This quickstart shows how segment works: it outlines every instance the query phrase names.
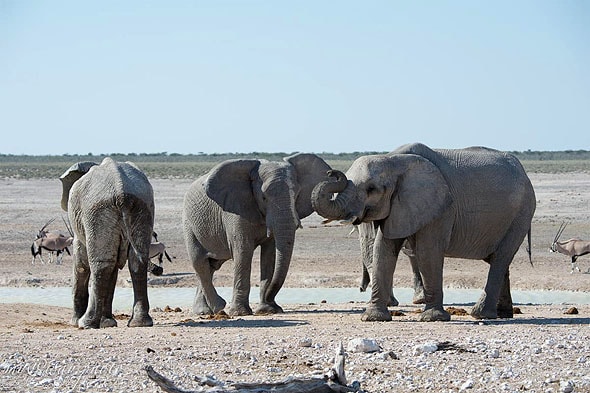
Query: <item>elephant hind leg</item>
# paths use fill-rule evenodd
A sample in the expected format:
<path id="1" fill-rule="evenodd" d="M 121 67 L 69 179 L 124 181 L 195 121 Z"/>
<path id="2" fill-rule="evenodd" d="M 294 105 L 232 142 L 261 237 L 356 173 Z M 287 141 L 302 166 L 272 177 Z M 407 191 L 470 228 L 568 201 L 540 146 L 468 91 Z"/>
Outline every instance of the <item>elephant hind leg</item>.
<path id="1" fill-rule="evenodd" d="M 225 260 L 215 258 L 207 252 L 201 244 L 191 232 L 186 237 L 187 251 L 198 279 L 195 296 L 193 303 L 193 313 L 200 315 L 210 315 L 218 312 L 224 309 L 226 304 L 225 300 L 218 294 L 213 285 L 213 275 L 215 271 L 219 269 Z"/>
<path id="2" fill-rule="evenodd" d="M 474 318 L 481 319 L 494 319 L 500 317 L 505 317 L 512 316 L 512 301 L 510 293 L 509 270 L 509 266 L 515 255 L 526 234 L 519 235 L 517 231 L 511 230 L 502 241 L 496 252 L 485 259 L 490 264 L 486 285 L 482 294 L 477 302 L 472 309 L 471 314 Z"/>
<path id="3" fill-rule="evenodd" d="M 71 320 L 72 325 L 77 326 L 80 319 L 85 313 L 88 307 L 89 297 L 89 292 L 88 287 L 89 283 L 90 273 L 85 245 L 77 239 L 73 245 L 74 250 L 73 273 L 73 314 Z"/>
<path id="4" fill-rule="evenodd" d="M 499 318 L 513 318 L 514 314 L 514 310 L 510 290 L 509 271 L 507 271 L 505 277 L 504 281 L 497 306 L 497 313 Z"/>

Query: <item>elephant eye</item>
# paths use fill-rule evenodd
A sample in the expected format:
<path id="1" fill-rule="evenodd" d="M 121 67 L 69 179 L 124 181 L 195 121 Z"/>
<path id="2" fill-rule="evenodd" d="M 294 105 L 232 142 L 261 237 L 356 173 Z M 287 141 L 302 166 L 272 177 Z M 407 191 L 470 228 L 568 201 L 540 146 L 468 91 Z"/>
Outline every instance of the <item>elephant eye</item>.
<path id="1" fill-rule="evenodd" d="M 369 185 L 371 186 L 368 186 L 366 192 L 368 193 L 366 194 L 371 194 L 377 191 L 377 188 L 373 185 Z"/>

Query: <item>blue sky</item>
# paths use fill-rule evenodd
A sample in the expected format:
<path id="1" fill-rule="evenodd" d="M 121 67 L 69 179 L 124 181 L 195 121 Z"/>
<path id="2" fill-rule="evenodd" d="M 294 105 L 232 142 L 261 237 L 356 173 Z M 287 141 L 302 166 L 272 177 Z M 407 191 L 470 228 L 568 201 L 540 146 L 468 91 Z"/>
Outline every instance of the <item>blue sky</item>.
<path id="1" fill-rule="evenodd" d="M 508 151 L 590 149 L 590 1 L 474 1 L 214 1 L 0 1 L 0 154 L 173 153 L 323 152 L 388 151 L 408 142 L 423 142 L 433 147 L 452 148 L 481 145 Z"/>

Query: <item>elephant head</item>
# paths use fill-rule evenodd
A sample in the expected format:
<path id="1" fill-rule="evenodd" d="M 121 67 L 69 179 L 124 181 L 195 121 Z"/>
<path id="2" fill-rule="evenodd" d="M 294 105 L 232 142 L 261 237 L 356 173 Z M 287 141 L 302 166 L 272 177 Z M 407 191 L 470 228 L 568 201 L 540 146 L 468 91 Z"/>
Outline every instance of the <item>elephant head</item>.
<path id="1" fill-rule="evenodd" d="M 205 188 L 206 194 L 225 211 L 233 213 L 255 224 L 266 225 L 267 237 L 274 238 L 276 253 L 276 261 L 271 281 L 261 283 L 262 303 L 274 303 L 274 297 L 284 283 L 292 255 L 296 231 L 301 225 L 300 220 L 313 212 L 311 194 L 315 186 L 320 182 L 328 179 L 326 174 L 330 167 L 319 156 L 301 153 L 284 158 L 284 162 L 272 162 L 264 160 L 250 159 L 229 160 L 220 164 L 212 170 L 206 180 Z"/>
<path id="2" fill-rule="evenodd" d="M 386 238 L 399 239 L 408 237 L 441 215 L 453 203 L 448 184 L 438 168 L 425 158 L 412 154 L 366 155 L 355 160 L 346 174 L 336 171 L 330 172 L 335 180 L 320 183 L 314 188 L 312 202 L 316 211 L 325 218 L 336 220 L 349 220 L 355 223 L 378 221 Z"/>
<path id="3" fill-rule="evenodd" d="M 88 161 L 84 162 L 79 162 L 74 164 L 63 173 L 60 177 L 62 184 L 62 193 L 61 206 L 64 211 L 68 211 L 68 206 L 69 196 L 70 190 L 74 183 L 90 170 L 94 166 L 99 164 Z"/>

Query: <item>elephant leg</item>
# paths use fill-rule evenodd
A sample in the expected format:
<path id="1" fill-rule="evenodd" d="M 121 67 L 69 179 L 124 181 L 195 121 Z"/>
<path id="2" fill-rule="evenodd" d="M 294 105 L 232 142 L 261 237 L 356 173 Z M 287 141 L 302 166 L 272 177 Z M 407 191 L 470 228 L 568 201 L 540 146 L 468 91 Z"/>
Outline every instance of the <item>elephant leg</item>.
<path id="1" fill-rule="evenodd" d="M 88 288 L 90 273 L 90 269 L 88 265 L 88 259 L 85 246 L 80 240 L 75 240 L 73 244 L 74 255 L 73 258 L 73 315 L 71 321 L 71 325 L 78 326 L 79 319 L 83 316 L 86 311 L 88 306 L 89 296 Z"/>
<path id="2" fill-rule="evenodd" d="M 384 238 L 381 231 L 378 231 L 376 235 L 373 257 L 373 269 L 371 270 L 372 292 L 370 303 L 361 318 L 364 321 L 390 321 L 392 318 L 387 306 L 390 298 L 393 279 L 393 275 L 403 240 L 404 239 L 388 239 Z"/>
<path id="3" fill-rule="evenodd" d="M 82 328 L 99 328 L 101 320 L 104 314 L 105 304 L 109 297 L 109 289 L 111 286 L 110 281 L 115 267 L 112 260 L 101 260 L 99 261 L 93 260 L 91 255 L 89 255 L 92 266 L 90 276 L 90 280 L 91 289 L 87 308 L 85 314 L 78 320 L 78 326 Z"/>
<path id="4" fill-rule="evenodd" d="M 251 266 L 254 250 L 249 248 L 242 247 L 241 249 L 234 253 L 234 278 L 232 298 L 228 312 L 230 315 L 235 316 L 252 315 L 253 313 L 249 303 L 249 299 L 251 276 Z"/>
<path id="5" fill-rule="evenodd" d="M 503 309 L 502 313 L 506 313 L 508 299 L 510 299 L 510 308 L 512 305 L 511 299 L 508 294 L 510 293 L 508 274 L 509 266 L 523 238 L 509 233 L 502 241 L 497 251 L 489 257 L 489 268 L 487 280 L 484 291 L 477 302 L 471 310 L 471 314 L 474 318 L 481 319 L 493 319 L 498 318 L 498 306 L 501 302 Z"/>
<path id="6" fill-rule="evenodd" d="M 416 236 L 416 242 L 418 246 L 414 250 L 416 254 L 416 264 L 422 278 L 424 293 L 424 309 L 420 317 L 420 321 L 450 321 L 450 314 L 443 307 L 443 284 L 444 246 L 439 239 L 439 233 L 440 229 L 436 229 L 429 229 L 420 231 Z"/>
<path id="7" fill-rule="evenodd" d="M 260 303 L 256 309 L 255 314 L 259 315 L 263 315 L 279 313 L 284 313 L 283 309 L 276 303 L 275 299 L 276 293 L 270 293 L 270 284 L 275 272 L 276 252 L 274 239 L 269 239 L 261 245 L 260 264 L 261 275 L 260 298 Z"/>
<path id="8" fill-rule="evenodd" d="M 108 296 L 105 301 L 103 313 L 100 324 L 100 328 L 116 327 L 117 323 L 112 312 L 112 305 L 118 274 L 118 268 L 114 268 L 111 277 L 109 281 Z"/>
<path id="9" fill-rule="evenodd" d="M 212 315 L 224 309 L 226 305 L 226 301 L 219 295 L 213 286 L 212 281 L 214 272 L 218 270 L 222 265 L 224 261 L 221 261 L 208 258 L 206 262 L 202 262 L 204 267 L 209 266 L 209 269 L 205 269 L 198 275 L 204 279 L 197 282 L 195 297 L 193 303 L 193 313 L 200 315 Z M 207 282 L 213 290 L 209 295 L 213 299 L 208 301 L 203 290 L 203 282 Z"/>
<path id="10" fill-rule="evenodd" d="M 509 268 L 506 273 L 500 294 L 499 300 L 497 306 L 498 318 L 513 318 L 514 314 L 514 310 L 511 295 L 510 289 Z"/>
<path id="11" fill-rule="evenodd" d="M 360 286 L 360 292 L 365 292 L 370 282 L 370 275 L 364 263 L 362 265 L 362 278 Z"/>
<path id="12" fill-rule="evenodd" d="M 149 258 L 149 241 L 151 234 L 150 230 L 148 238 L 147 245 L 144 250 L 136 250 L 141 255 L 136 255 L 136 252 L 130 247 L 128 258 L 128 265 L 132 282 L 134 295 L 134 299 L 132 315 L 128 323 L 128 327 L 144 327 L 153 326 L 153 320 L 149 314 L 149 303 L 147 289 L 147 270 Z"/>
<path id="13" fill-rule="evenodd" d="M 424 287 L 422 277 L 419 270 L 418 263 L 415 257 L 410 257 L 410 261 L 412 269 L 413 275 L 413 290 L 414 288 L 413 301 L 412 299 L 413 304 L 424 304 L 425 300 Z"/>
<path id="14" fill-rule="evenodd" d="M 410 236 L 406 241 L 402 250 L 408 257 L 410 261 L 411 266 L 413 275 L 413 290 L 414 288 L 413 301 L 412 299 L 413 304 L 425 304 L 423 281 L 419 269 L 415 251 L 416 247 L 416 243 L 415 236 Z"/>
<path id="15" fill-rule="evenodd" d="M 193 304 L 193 313 L 201 315 L 210 315 L 221 311 L 225 308 L 226 304 L 225 300 L 218 294 L 213 285 L 213 273 L 220 268 L 225 260 L 214 259 L 202 245 L 193 233 L 190 228 L 185 228 L 185 239 L 188 255 L 198 279 Z"/>

